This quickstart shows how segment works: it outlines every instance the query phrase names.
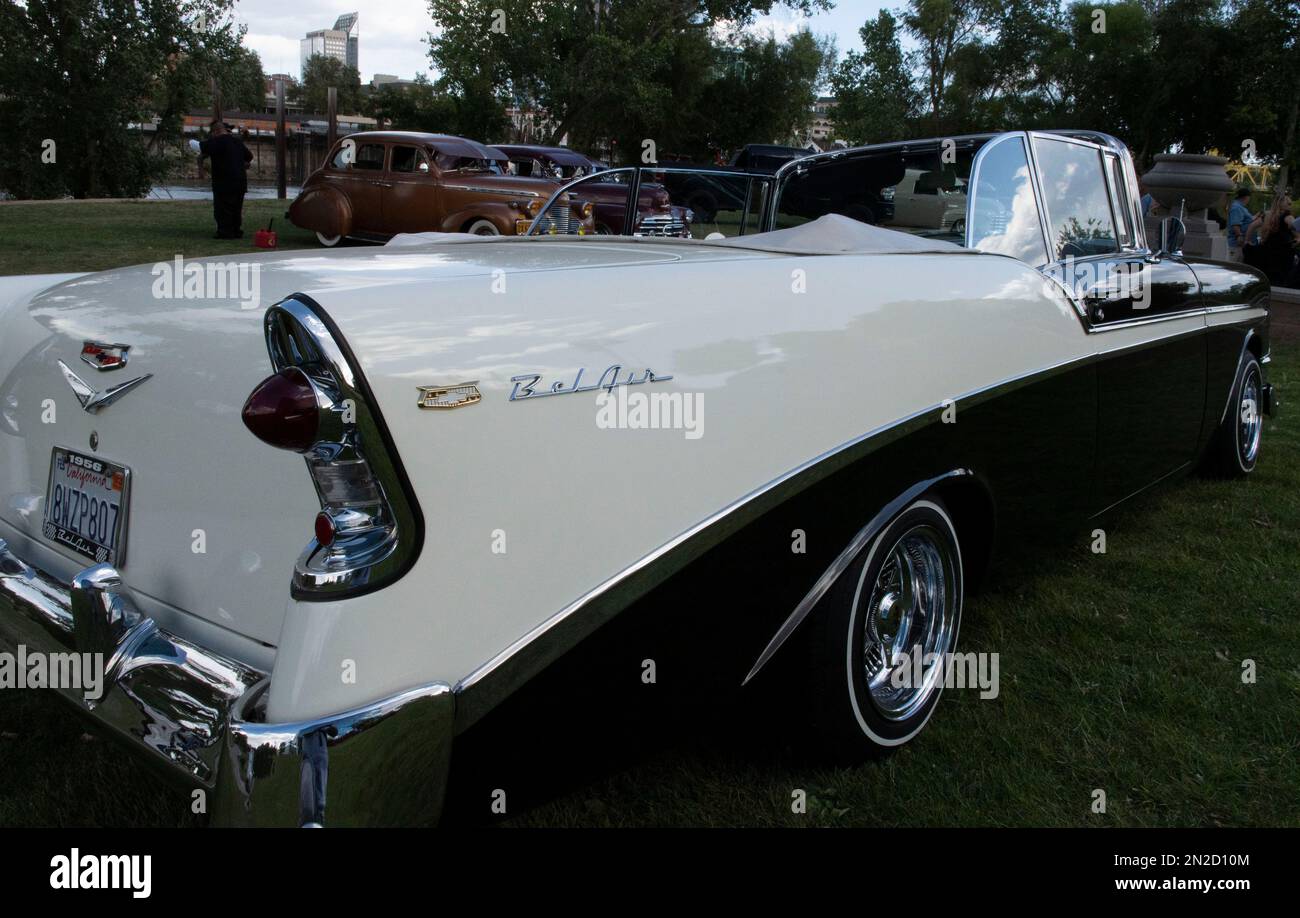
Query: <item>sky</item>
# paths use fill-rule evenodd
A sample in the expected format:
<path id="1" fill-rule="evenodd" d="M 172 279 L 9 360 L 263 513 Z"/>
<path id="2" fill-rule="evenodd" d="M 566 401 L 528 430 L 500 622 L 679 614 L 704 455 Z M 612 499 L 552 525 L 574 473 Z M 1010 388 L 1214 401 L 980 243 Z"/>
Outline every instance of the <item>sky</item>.
<path id="1" fill-rule="evenodd" d="M 235 19 L 248 27 L 245 43 L 260 55 L 265 73 L 299 74 L 299 40 L 310 30 L 332 27 L 339 13 L 360 12 L 360 67 L 362 80 L 368 82 L 377 71 L 409 79 L 418 73 L 430 73 L 426 45 L 423 40 L 433 27 L 425 0 L 243 0 L 236 0 Z M 840 53 L 862 49 L 857 30 L 882 7 L 902 6 L 902 0 L 891 4 L 872 0 L 837 0 L 835 9 L 806 19 L 780 6 L 754 24 L 753 30 L 783 37 L 805 24 L 815 32 L 834 36 Z"/>

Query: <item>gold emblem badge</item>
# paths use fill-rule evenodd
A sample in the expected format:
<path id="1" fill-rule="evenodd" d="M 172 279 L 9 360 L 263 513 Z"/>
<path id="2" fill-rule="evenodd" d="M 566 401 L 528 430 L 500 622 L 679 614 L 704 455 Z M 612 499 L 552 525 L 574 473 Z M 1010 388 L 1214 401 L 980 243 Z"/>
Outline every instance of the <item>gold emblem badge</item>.
<path id="1" fill-rule="evenodd" d="M 479 402 L 482 397 L 476 385 L 477 381 L 447 386 L 418 386 L 419 392 L 418 407 L 422 409 L 452 409 Z"/>

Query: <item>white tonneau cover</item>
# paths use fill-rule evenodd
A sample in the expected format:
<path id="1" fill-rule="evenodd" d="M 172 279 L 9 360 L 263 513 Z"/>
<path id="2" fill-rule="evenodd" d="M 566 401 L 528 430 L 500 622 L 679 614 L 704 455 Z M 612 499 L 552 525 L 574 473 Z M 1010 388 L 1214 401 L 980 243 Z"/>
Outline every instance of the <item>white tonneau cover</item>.
<path id="1" fill-rule="evenodd" d="M 848 254 L 960 253 L 969 251 L 956 244 L 868 224 L 837 214 L 828 214 L 799 226 L 757 234 L 712 241 L 708 244 L 765 251 L 803 255 Z"/>
<path id="2" fill-rule="evenodd" d="M 952 243 L 868 224 L 838 214 L 829 214 L 795 227 L 739 237 L 698 239 L 681 239 L 672 237 L 624 236 L 579 237 L 566 235 L 528 237 L 529 241 L 570 242 L 592 241 L 649 244 L 687 244 L 725 247 L 784 254 L 804 255 L 960 253 L 973 254 L 970 250 Z M 453 243 L 504 243 L 521 239 L 514 236 L 479 236 L 461 233 L 424 232 L 395 235 L 385 245 L 398 247 Z"/>

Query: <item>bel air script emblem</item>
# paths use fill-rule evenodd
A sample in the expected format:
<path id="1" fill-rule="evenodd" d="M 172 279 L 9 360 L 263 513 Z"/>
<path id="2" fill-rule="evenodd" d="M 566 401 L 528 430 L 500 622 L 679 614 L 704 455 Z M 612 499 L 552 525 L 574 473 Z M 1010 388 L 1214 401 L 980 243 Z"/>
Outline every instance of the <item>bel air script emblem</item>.
<path id="1" fill-rule="evenodd" d="M 561 380 L 556 380 L 548 385 L 538 386 L 542 379 L 541 374 L 525 374 L 511 377 L 514 387 L 509 397 L 511 401 L 549 396 L 601 390 L 611 392 L 617 387 L 672 380 L 672 375 L 657 375 L 648 367 L 639 378 L 634 371 L 628 371 L 624 379 L 619 376 L 624 371 L 620 364 L 609 366 L 594 384 L 582 385 L 585 369 L 579 369 L 571 383 Z"/>
<path id="2" fill-rule="evenodd" d="M 418 386 L 420 394 L 417 406 L 422 409 L 453 409 L 481 401 L 481 394 L 476 385 L 477 381 L 447 386 Z"/>

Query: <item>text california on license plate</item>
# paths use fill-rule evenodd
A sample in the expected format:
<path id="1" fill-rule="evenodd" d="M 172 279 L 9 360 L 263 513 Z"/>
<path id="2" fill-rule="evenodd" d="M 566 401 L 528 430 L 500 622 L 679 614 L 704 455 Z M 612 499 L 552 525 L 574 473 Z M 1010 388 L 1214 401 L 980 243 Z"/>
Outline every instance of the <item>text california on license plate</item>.
<path id="1" fill-rule="evenodd" d="M 130 482 L 130 471 L 126 467 L 56 446 L 52 452 L 42 533 L 48 539 L 66 546 L 98 563 L 121 564 L 125 554 Z"/>

